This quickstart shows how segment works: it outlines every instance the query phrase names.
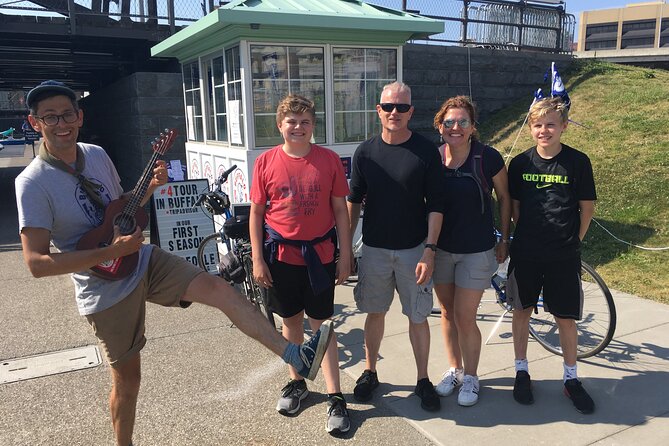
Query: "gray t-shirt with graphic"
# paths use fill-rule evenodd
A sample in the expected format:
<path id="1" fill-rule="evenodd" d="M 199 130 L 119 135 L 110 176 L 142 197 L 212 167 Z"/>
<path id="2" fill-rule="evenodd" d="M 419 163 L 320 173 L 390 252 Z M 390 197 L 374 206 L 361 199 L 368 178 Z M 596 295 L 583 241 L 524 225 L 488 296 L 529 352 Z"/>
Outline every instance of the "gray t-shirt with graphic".
<path id="1" fill-rule="evenodd" d="M 35 158 L 30 164 L 15 180 L 19 225 L 19 232 L 27 227 L 48 229 L 51 233 L 52 245 L 61 252 L 75 251 L 78 240 L 86 233 L 101 224 L 105 213 L 94 206 L 74 176 L 52 166 L 39 158 Z M 141 250 L 138 265 L 134 272 L 124 279 L 112 281 L 96 277 L 87 270 L 78 272 L 72 274 L 79 313 L 83 315 L 93 314 L 108 308 L 120 301 L 135 289 L 147 268 L 151 253 L 152 245 L 144 245 Z M 104 150 L 98 146 L 79 143 L 84 155 L 85 163 L 84 176 L 102 185 L 101 194 L 105 204 L 120 197 L 123 192 L 118 174 L 113 164 Z"/>

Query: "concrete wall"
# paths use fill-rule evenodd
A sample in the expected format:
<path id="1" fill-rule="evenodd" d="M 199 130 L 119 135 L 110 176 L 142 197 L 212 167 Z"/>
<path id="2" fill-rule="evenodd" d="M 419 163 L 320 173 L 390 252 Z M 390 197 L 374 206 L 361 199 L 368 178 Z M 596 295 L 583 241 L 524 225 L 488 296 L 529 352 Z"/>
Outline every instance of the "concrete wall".
<path id="1" fill-rule="evenodd" d="M 471 95 L 479 111 L 479 122 L 483 122 L 488 116 L 522 98 L 527 98 L 528 107 L 532 100 L 533 92 L 540 87 L 545 88 L 544 75 L 554 60 L 561 74 L 572 63 L 572 57 L 568 55 L 560 55 L 535 52 L 523 52 L 477 48 L 412 44 L 404 46 L 403 55 L 403 79 L 412 89 L 412 100 L 415 110 L 410 127 L 433 139 L 439 137 L 432 124 L 434 116 L 444 101 L 451 96 L 460 95 Z"/>
<path id="2" fill-rule="evenodd" d="M 105 148 L 117 167 L 125 190 L 130 190 L 136 183 L 152 155 L 151 142 L 164 128 L 176 128 L 180 136 L 162 159 L 180 159 L 185 166 L 185 124 L 181 73 L 153 73 L 140 72 L 131 75 L 82 99 L 79 103 L 84 111 L 84 124 L 80 141 L 98 144 Z"/>

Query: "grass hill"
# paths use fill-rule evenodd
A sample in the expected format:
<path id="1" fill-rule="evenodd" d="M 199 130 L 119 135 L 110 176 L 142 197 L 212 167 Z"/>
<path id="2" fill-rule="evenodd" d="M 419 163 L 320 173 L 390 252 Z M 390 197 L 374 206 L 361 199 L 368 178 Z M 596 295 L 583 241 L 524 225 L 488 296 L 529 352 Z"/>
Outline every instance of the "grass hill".
<path id="1" fill-rule="evenodd" d="M 562 141 L 586 153 L 592 161 L 598 196 L 595 218 L 584 241 L 584 260 L 593 265 L 611 288 L 669 304 L 669 250 L 648 251 L 619 242 L 599 226 L 597 222 L 620 239 L 643 247 L 669 247 L 669 71 L 656 70 L 591 61 L 576 61 L 569 70 L 560 72 L 572 101 L 570 119 L 582 125 L 569 124 Z M 514 156 L 533 145 L 527 124 L 520 130 L 531 102 L 531 91 L 527 99 L 499 112 L 482 124 L 479 128 L 483 141 L 495 147 L 503 154 L 510 152 L 520 131 L 520 136 L 510 156 Z M 550 86 L 537 85 L 545 90 Z"/>

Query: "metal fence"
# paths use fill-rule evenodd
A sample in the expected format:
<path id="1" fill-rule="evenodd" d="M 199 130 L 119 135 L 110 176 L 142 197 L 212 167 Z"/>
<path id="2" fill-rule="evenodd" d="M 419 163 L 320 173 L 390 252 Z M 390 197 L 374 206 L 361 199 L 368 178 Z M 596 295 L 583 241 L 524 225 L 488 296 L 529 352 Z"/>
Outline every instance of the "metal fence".
<path id="1" fill-rule="evenodd" d="M 206 0 L 34 0 L 30 1 L 0 0 L 0 13 L 15 15 L 29 15 L 59 17 L 65 17 L 71 20 L 85 20 L 89 18 L 107 18 L 111 20 L 144 23 L 154 23 L 164 25 L 183 26 L 198 20 L 217 7 L 220 1 Z"/>
<path id="2" fill-rule="evenodd" d="M 483 0 L 365 0 L 369 3 L 415 13 L 445 21 L 445 32 L 429 37 L 429 42 L 513 49 L 531 49 L 556 52 L 571 52 L 576 20 L 574 16 L 565 12 L 564 4 L 551 5 L 518 0 L 487 1 Z M 28 10 L 37 15 L 52 15 L 67 17 L 70 21 L 105 18 L 116 21 L 153 23 L 180 27 L 192 23 L 226 2 L 225 0 L 11 0 L 0 0 L 0 13 L 31 15 Z"/>
<path id="3" fill-rule="evenodd" d="M 504 0 L 495 1 L 475 0 L 366 0 L 370 3 L 395 9 L 400 9 L 445 21 L 445 32 L 429 37 L 428 42 L 439 42 L 443 43 L 517 50 L 526 49 L 565 53 L 571 53 L 576 21 L 575 15 L 565 13 L 565 2 L 540 2 Z"/>

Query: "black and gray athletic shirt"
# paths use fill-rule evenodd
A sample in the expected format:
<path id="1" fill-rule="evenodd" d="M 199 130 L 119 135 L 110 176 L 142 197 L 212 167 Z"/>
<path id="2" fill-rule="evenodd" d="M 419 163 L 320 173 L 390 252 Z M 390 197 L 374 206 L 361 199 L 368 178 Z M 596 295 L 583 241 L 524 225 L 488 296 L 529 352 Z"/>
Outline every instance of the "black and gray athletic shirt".
<path id="1" fill-rule="evenodd" d="M 563 260 L 580 255 L 580 241 L 578 236 L 580 228 L 579 200 L 597 200 L 591 163 L 587 155 L 562 143 L 562 151 L 552 159 L 542 159 L 534 147 L 514 157 L 509 166 L 509 190 L 512 199 L 520 201 L 520 213 L 510 250 L 511 257 L 524 260 L 544 261 Z"/>
<path id="2" fill-rule="evenodd" d="M 432 212 L 442 213 L 443 205 L 443 174 L 440 156 L 436 145 L 421 135 L 413 132 L 411 137 L 404 143 L 393 145 L 385 143 L 380 134 L 360 144 L 353 157 L 352 164 L 349 201 L 353 203 L 361 203 L 365 197 L 365 205 L 362 231 L 364 243 L 370 246 L 387 249 L 408 249 L 416 246 L 423 242 L 427 235 L 427 213 Z"/>

